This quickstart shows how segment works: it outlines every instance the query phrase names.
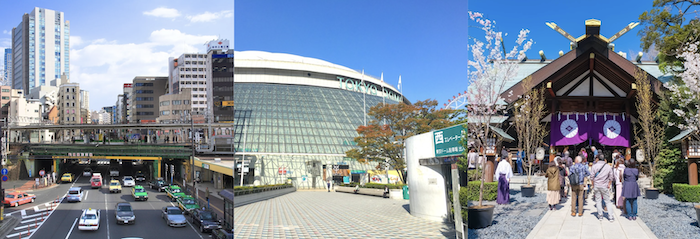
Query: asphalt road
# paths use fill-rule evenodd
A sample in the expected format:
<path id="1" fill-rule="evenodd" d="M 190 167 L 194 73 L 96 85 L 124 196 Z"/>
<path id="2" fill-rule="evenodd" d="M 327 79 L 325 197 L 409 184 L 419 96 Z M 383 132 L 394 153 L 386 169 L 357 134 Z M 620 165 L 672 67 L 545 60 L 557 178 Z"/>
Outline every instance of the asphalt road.
<path id="1" fill-rule="evenodd" d="M 147 188 L 149 195 L 149 201 L 134 201 L 130 187 L 124 187 L 121 193 L 109 193 L 106 183 L 101 189 L 91 189 L 88 177 L 79 177 L 73 185 L 84 189 L 84 198 L 82 202 L 72 203 L 62 202 L 45 222 L 39 226 L 36 232 L 32 233 L 31 238 L 91 238 L 98 238 L 115 239 L 127 237 L 154 238 L 185 238 L 189 239 L 202 238 L 210 238 L 209 234 L 201 234 L 190 225 L 183 228 L 174 228 L 167 226 L 161 215 L 161 207 L 173 205 L 165 194 Z M 82 210 L 87 208 L 100 209 L 100 228 L 96 231 L 82 231 L 78 230 L 77 220 L 81 214 Z M 136 216 L 135 225 L 118 225 L 115 220 L 114 207 L 116 203 L 125 201 L 131 203 Z M 58 187 L 36 193 L 38 203 L 42 203 L 58 196 L 63 196 L 71 185 L 65 184 Z M 14 210 L 20 210 L 24 208 L 31 208 L 36 205 L 26 204 Z"/>

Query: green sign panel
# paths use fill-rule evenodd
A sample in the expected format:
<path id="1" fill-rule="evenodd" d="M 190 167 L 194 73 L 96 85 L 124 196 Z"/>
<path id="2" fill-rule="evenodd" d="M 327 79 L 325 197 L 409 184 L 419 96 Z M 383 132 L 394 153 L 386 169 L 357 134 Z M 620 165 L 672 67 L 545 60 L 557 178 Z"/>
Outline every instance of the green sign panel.
<path id="1" fill-rule="evenodd" d="M 450 156 L 461 155 L 465 148 L 459 143 L 463 136 L 466 132 L 466 128 L 464 128 L 462 124 L 434 131 L 433 133 L 435 153 L 436 157 L 443 157 Z"/>

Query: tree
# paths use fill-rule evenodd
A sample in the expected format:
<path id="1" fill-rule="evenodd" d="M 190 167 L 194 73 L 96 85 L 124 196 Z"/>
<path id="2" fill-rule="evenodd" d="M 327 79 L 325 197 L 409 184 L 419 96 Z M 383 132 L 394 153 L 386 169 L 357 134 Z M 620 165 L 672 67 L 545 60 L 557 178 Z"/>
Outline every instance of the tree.
<path id="1" fill-rule="evenodd" d="M 659 114 L 657 114 L 657 107 L 653 100 L 653 93 L 649 79 L 647 77 L 647 73 L 640 68 L 636 68 L 634 76 L 636 80 L 637 90 L 637 110 L 639 117 L 639 122 L 641 130 L 635 134 L 636 140 L 644 151 L 648 163 L 650 168 L 650 176 L 652 188 L 654 184 L 654 177 L 656 164 L 653 162 L 660 152 L 664 135 L 664 130 L 657 119 L 659 118 Z"/>
<path id="2" fill-rule="evenodd" d="M 469 119 L 468 132 L 478 149 L 485 149 L 490 132 L 490 124 L 493 116 L 504 113 L 505 104 L 500 95 L 505 89 L 507 82 L 516 77 L 519 69 L 518 63 L 525 57 L 525 53 L 533 44 L 532 40 L 527 40 L 528 30 L 522 29 L 516 41 L 516 45 L 509 52 L 505 52 L 503 40 L 504 33 L 495 31 L 495 22 L 484 18 L 482 13 L 469 11 L 469 18 L 480 25 L 485 34 L 485 42 L 473 38 L 473 43 L 469 45 L 473 57 L 468 61 L 469 83 L 467 106 L 467 115 Z M 484 184 L 484 177 L 482 176 L 481 181 L 478 207 L 482 207 Z M 485 159 L 480 166 L 485 167 Z"/>
<path id="3" fill-rule="evenodd" d="M 700 0 L 654 0 L 652 9 L 641 14 L 639 18 L 644 28 L 637 33 L 641 38 L 641 46 L 644 52 L 654 47 L 659 51 L 658 58 L 660 64 L 659 68 L 665 72 L 677 72 L 678 68 L 682 65 L 682 60 L 679 59 L 679 50 L 688 43 L 698 41 L 700 34 L 700 21 L 698 20 L 696 11 L 700 4 Z"/>
<path id="4" fill-rule="evenodd" d="M 379 163 L 377 168 L 393 168 L 400 175 L 403 182 L 406 182 L 405 168 L 406 168 L 403 152 L 405 147 L 404 142 L 407 138 L 415 135 L 450 126 L 454 124 L 451 120 L 455 117 L 455 110 L 449 109 L 436 109 L 437 104 L 437 100 L 425 100 L 410 104 L 399 103 L 397 104 L 385 104 L 381 103 L 370 108 L 368 115 L 372 119 L 367 126 L 359 126 L 356 130 L 359 136 L 354 138 L 359 148 L 352 149 L 346 152 L 346 156 L 357 160 L 363 163 L 375 162 Z"/>
<path id="5" fill-rule="evenodd" d="M 541 119 L 546 115 L 546 110 L 544 93 L 544 89 L 540 88 L 533 89 L 532 78 L 528 76 L 523 82 L 522 86 L 527 93 L 514 103 L 514 114 L 516 130 L 518 133 L 519 146 L 524 150 L 526 156 L 531 155 L 533 150 L 538 146 L 547 133 L 545 125 L 540 123 Z M 528 169 L 527 186 L 531 186 L 532 160 L 528 160 Z"/>

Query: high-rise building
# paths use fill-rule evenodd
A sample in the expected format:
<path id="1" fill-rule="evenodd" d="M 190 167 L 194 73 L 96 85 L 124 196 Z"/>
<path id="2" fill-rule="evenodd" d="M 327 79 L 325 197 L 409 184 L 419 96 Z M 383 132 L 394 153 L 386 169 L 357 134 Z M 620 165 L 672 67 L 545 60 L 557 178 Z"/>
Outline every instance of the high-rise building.
<path id="1" fill-rule="evenodd" d="M 186 53 L 177 58 L 169 58 L 169 64 L 168 94 L 181 94 L 186 89 L 190 89 L 190 99 L 187 99 L 192 103 L 189 108 L 196 114 L 204 114 L 208 106 L 207 106 L 206 102 L 208 98 L 207 74 L 210 70 L 206 54 Z"/>
<path id="2" fill-rule="evenodd" d="M 133 84 L 131 83 L 124 83 L 123 88 L 123 94 L 121 100 L 122 100 L 121 115 L 121 120 L 123 124 L 127 124 L 131 122 L 132 116 L 132 109 L 131 111 L 132 100 Z"/>
<path id="3" fill-rule="evenodd" d="M 233 50 L 229 50 L 229 41 L 224 39 L 211 41 L 207 44 L 208 58 L 211 70 L 207 72 L 207 89 L 211 98 L 206 101 L 209 112 L 214 122 L 233 122 L 234 113 L 233 110 L 233 85 L 234 65 Z"/>
<path id="4" fill-rule="evenodd" d="M 131 112 L 132 120 L 128 123 L 155 123 L 156 119 L 159 115 L 159 97 L 165 94 L 165 90 L 168 79 L 167 77 L 136 76 L 133 81 L 133 92 L 131 97 L 133 104 L 129 105 L 133 111 Z"/>
<path id="5" fill-rule="evenodd" d="M 80 87 L 78 83 L 65 83 L 60 86 L 58 94 L 58 110 L 59 124 L 65 125 L 70 124 L 82 124 L 84 119 L 83 115 L 81 114 L 80 101 L 81 101 L 80 96 Z"/>
<path id="6" fill-rule="evenodd" d="M 10 82 L 11 82 L 12 72 L 12 49 L 10 48 L 6 48 L 4 52 L 4 80 Z"/>
<path id="7" fill-rule="evenodd" d="M 23 89 L 26 96 L 33 88 L 44 85 L 58 86 L 59 79 L 64 73 L 69 80 L 69 48 L 70 24 L 65 18 L 64 13 L 42 8 L 35 7 L 31 13 L 23 15 L 21 23 L 12 30 L 12 68 L 12 89 Z"/>

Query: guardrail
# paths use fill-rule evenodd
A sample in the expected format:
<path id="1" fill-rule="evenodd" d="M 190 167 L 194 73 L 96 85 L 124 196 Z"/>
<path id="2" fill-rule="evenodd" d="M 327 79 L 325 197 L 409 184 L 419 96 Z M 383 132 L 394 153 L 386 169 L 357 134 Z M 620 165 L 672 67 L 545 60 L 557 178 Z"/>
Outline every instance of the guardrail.
<path id="1" fill-rule="evenodd" d="M 287 188 L 294 187 L 293 185 L 289 184 L 290 185 L 285 185 L 269 187 L 258 188 L 234 190 L 234 196 L 245 195 L 263 192 L 277 190 Z"/>

